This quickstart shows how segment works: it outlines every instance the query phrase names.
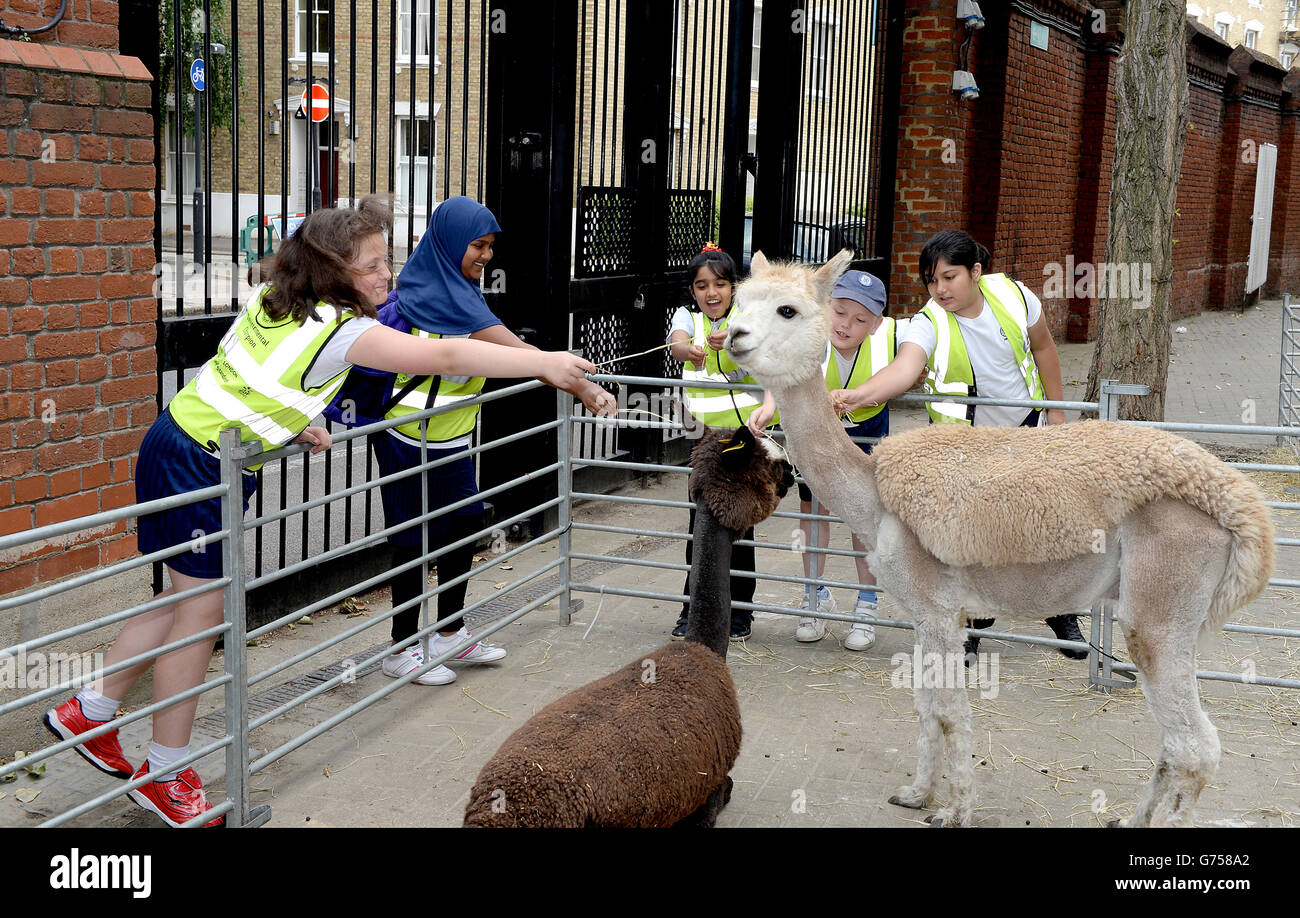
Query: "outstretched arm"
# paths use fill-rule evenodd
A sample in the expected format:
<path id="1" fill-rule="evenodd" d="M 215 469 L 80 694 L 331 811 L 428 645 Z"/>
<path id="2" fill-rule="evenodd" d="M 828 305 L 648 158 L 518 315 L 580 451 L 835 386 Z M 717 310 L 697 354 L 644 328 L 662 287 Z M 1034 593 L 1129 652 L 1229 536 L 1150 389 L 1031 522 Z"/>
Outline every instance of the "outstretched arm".
<path id="1" fill-rule="evenodd" d="M 755 436 L 763 436 L 775 413 L 776 409 L 774 397 L 770 391 L 764 391 L 762 404 L 751 413 L 746 421 L 746 425 Z"/>
<path id="2" fill-rule="evenodd" d="M 838 389 L 831 393 L 832 404 L 837 413 L 851 412 L 864 407 L 879 405 L 911 388 L 926 365 L 927 358 L 923 348 L 911 342 L 905 342 L 899 345 L 896 358 L 889 365 L 875 373 L 871 378 L 861 385 L 852 389 Z"/>
<path id="3" fill-rule="evenodd" d="M 595 366 L 586 360 L 562 351 L 553 352 L 511 347 L 467 339 L 427 339 L 401 333 L 384 326 L 376 326 L 359 335 L 348 351 L 347 360 L 353 364 L 410 375 L 434 374 L 495 377 L 536 377 L 555 387 L 570 390 L 585 382 L 584 373 L 595 372 Z"/>
<path id="4" fill-rule="evenodd" d="M 578 398 L 591 413 L 603 417 L 611 415 L 617 409 L 617 403 L 613 395 L 596 383 L 584 379 L 580 384 L 574 387 L 559 387 Z M 538 351 L 535 346 L 525 342 L 504 325 L 498 324 L 474 332 L 470 338 L 504 346 Z"/>
<path id="5" fill-rule="evenodd" d="M 1036 324 L 1030 327 L 1029 334 L 1032 353 L 1047 400 L 1062 400 L 1064 395 L 1059 356 L 1044 314 Z M 1062 424 L 1066 421 L 1063 409 L 1048 409 L 1046 420 L 1047 424 Z"/>

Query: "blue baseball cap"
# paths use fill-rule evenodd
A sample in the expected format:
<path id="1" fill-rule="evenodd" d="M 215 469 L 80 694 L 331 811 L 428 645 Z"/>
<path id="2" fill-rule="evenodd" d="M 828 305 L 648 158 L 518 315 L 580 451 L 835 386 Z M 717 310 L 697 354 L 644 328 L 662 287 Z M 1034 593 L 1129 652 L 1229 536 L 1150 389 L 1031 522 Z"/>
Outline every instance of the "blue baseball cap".
<path id="1" fill-rule="evenodd" d="M 883 282 L 872 274 L 859 270 L 848 270 L 834 285 L 832 299 L 843 298 L 853 300 L 866 308 L 877 316 L 882 315 L 886 305 L 887 296 Z"/>

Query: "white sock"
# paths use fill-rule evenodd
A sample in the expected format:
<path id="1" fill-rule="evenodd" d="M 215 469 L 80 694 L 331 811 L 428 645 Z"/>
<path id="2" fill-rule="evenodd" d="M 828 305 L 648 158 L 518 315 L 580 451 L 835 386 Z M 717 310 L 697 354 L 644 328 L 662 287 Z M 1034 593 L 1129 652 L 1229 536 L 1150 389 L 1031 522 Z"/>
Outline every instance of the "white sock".
<path id="1" fill-rule="evenodd" d="M 152 741 L 148 755 L 149 771 L 154 777 L 154 781 L 170 781 L 175 780 L 180 769 L 171 767 L 190 752 L 190 746 L 176 747 L 166 747 Z"/>
<path id="2" fill-rule="evenodd" d="M 76 696 L 81 706 L 82 712 L 86 718 L 95 721 L 104 722 L 113 719 L 120 705 L 120 699 L 109 699 L 88 686 L 80 691 Z"/>

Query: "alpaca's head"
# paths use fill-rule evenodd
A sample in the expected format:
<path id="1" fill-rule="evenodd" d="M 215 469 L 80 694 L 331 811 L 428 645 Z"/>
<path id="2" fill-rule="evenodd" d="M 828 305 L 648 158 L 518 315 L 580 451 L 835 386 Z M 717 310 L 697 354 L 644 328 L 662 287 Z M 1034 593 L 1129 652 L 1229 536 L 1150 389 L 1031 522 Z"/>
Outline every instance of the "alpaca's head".
<path id="1" fill-rule="evenodd" d="M 846 248 L 816 270 L 796 263 L 770 262 L 759 252 L 753 255 L 750 276 L 737 287 L 735 295 L 742 313 L 730 326 L 726 347 L 732 358 L 766 388 L 789 388 L 818 375 L 829 337 L 828 305 L 834 284 L 855 256 Z"/>
<path id="2" fill-rule="evenodd" d="M 794 482 L 792 468 L 774 442 L 769 439 L 757 440 L 746 426 L 735 430 L 709 429 L 693 450 L 689 492 L 692 502 L 703 497 L 711 513 L 724 528 L 742 532 L 767 518 L 776 508 Z"/>

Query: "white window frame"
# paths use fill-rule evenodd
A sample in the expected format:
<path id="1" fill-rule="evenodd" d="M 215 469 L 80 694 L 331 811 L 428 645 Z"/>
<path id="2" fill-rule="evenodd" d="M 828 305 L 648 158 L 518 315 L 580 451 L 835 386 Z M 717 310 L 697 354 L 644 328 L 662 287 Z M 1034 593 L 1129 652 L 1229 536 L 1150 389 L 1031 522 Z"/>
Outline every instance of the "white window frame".
<path id="1" fill-rule="evenodd" d="M 1246 29 L 1244 35 L 1244 44 L 1246 48 L 1254 50 L 1257 49 L 1259 33 L 1257 30 L 1250 29 Z"/>
<path id="2" fill-rule="evenodd" d="M 759 90 L 758 71 L 761 49 L 761 32 L 762 4 L 761 0 L 756 0 L 754 14 L 753 33 L 751 37 L 751 72 L 750 87 L 751 92 Z"/>
<path id="3" fill-rule="evenodd" d="M 319 17 L 324 23 L 328 23 L 328 14 L 329 8 L 327 0 L 294 0 L 294 35 L 293 54 L 290 60 L 296 62 L 303 62 L 307 61 L 306 42 L 306 30 L 299 24 L 311 16 Z M 323 49 L 317 44 L 313 49 L 312 61 L 328 61 L 331 48 Z M 312 8 L 309 15 L 308 7 Z"/>
<path id="4" fill-rule="evenodd" d="M 417 180 L 414 201 L 407 201 L 405 197 L 408 183 L 403 170 L 412 168 L 410 160 L 414 158 L 414 165 L 424 165 L 432 177 L 435 199 L 433 203 L 437 205 L 438 175 L 437 145 L 439 134 L 437 119 L 441 106 L 440 102 L 434 105 L 431 118 L 428 103 L 417 101 L 413 118 L 410 102 L 401 101 L 394 104 L 394 142 L 393 157 L 394 195 L 396 203 L 411 213 L 425 216 L 425 197 L 422 192 L 425 184 Z M 429 155 L 425 157 L 407 157 L 403 151 L 407 145 L 402 135 L 404 129 L 409 131 L 412 125 L 421 121 L 429 123 Z"/>
<path id="5" fill-rule="evenodd" d="M 164 180 L 162 188 L 163 203 L 174 203 L 177 198 L 177 193 L 175 170 L 175 150 L 173 146 L 174 127 L 180 115 L 174 103 L 174 93 L 168 93 L 164 104 L 164 129 L 163 133 L 164 161 Z M 195 140 L 193 134 L 187 136 L 182 130 L 181 135 L 183 175 L 179 194 L 187 201 L 192 197 L 197 180 L 197 170 Z M 189 179 L 188 183 L 184 180 L 187 174 Z"/>
<path id="6" fill-rule="evenodd" d="M 837 25 L 835 17 L 823 8 L 819 8 L 810 15 L 806 35 L 809 85 L 805 87 L 805 96 L 829 102 L 832 98 L 831 87 L 831 45 L 836 35 Z M 819 86 L 812 82 L 819 79 L 823 81 Z M 819 45 L 818 38 L 819 34 L 823 38 Z M 817 56 L 817 50 L 821 50 L 821 57 Z"/>
<path id="7" fill-rule="evenodd" d="M 1229 32 L 1233 21 L 1230 17 L 1226 20 L 1217 16 L 1214 25 L 1214 31 L 1224 40 L 1229 42 Z"/>
<path id="8" fill-rule="evenodd" d="M 437 65 L 436 57 L 433 53 L 434 42 L 433 18 L 431 12 L 431 0 L 397 0 L 397 20 L 394 31 L 397 44 L 395 61 L 399 64 L 428 66 L 432 57 Z M 410 36 L 409 18 L 413 4 L 417 18 L 417 42 L 420 37 L 418 25 L 420 20 L 424 20 L 427 45 L 424 54 L 417 53 L 413 61 L 408 47 Z"/>
<path id="9" fill-rule="evenodd" d="M 1296 52 L 1286 51 L 1282 51 L 1280 54 L 1280 61 L 1283 68 L 1289 70 L 1294 63 L 1296 56 Z"/>
<path id="10" fill-rule="evenodd" d="M 1286 30 L 1295 30 L 1300 19 L 1300 0 L 1286 0 L 1283 12 L 1283 28 Z"/>

